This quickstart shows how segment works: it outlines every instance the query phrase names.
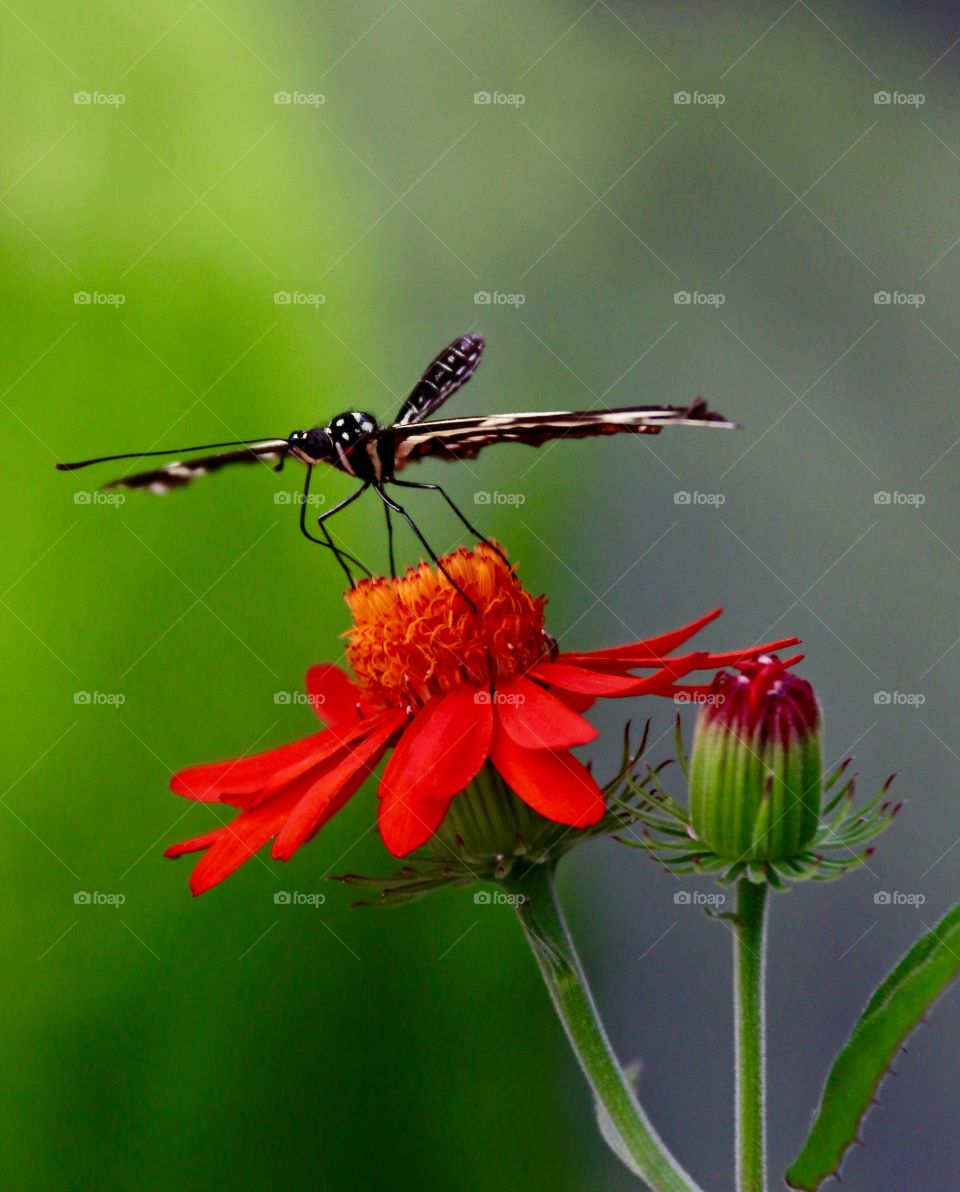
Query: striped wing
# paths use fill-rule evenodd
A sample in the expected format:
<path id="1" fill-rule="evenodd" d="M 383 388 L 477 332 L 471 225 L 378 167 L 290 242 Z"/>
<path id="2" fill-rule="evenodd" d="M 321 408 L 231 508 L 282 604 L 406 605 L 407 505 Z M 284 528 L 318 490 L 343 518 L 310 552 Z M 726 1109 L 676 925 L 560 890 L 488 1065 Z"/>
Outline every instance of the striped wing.
<path id="1" fill-rule="evenodd" d="M 251 444 L 242 448 L 194 458 L 175 461 L 153 469 L 125 476 L 104 485 L 104 489 L 125 488 L 137 489 L 146 488 L 155 493 L 161 494 L 186 485 L 197 476 L 214 473 L 226 466 L 236 463 L 267 463 L 279 461 L 287 454 L 288 444 L 286 439 L 275 439 Z"/>
<path id="2" fill-rule="evenodd" d="M 709 409 L 704 401 L 698 398 L 688 407 L 653 406 L 583 411 L 493 415 L 486 417 L 439 420 L 409 427 L 395 426 L 385 430 L 382 436 L 393 440 L 396 470 L 411 462 L 431 456 L 451 460 L 473 459 L 486 447 L 497 443 L 512 442 L 538 447 L 545 443 L 566 438 L 582 438 L 622 433 L 657 434 L 667 425 L 700 426 L 733 429 L 737 426 Z"/>
<path id="3" fill-rule="evenodd" d="M 469 334 L 454 341 L 431 362 L 402 406 L 395 424 L 401 426 L 419 423 L 437 409 L 472 376 L 478 366 L 485 343 L 481 335 Z"/>

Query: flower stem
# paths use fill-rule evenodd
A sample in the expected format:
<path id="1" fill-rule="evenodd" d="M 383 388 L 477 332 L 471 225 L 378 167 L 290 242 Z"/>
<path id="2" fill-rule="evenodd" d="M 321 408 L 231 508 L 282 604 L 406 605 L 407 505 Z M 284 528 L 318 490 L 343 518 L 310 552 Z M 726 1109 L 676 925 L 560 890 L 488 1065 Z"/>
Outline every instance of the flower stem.
<path id="1" fill-rule="evenodd" d="M 767 886 L 742 879 L 738 883 L 734 937 L 735 983 L 737 1166 L 737 1187 L 740 1192 L 765 1192 L 765 1088 L 764 1084 L 765 1028 L 764 981 L 765 971 L 765 905 Z"/>
<path id="2" fill-rule="evenodd" d="M 696 1187 L 662 1143 L 637 1100 L 611 1048 L 590 993 L 556 895 L 552 865 L 545 863 L 517 869 L 505 883 L 517 899 L 516 909 L 541 972 L 572 1047 L 595 1096 L 617 1134 L 621 1147 L 614 1147 L 628 1165 L 656 1192 L 696 1192 Z"/>

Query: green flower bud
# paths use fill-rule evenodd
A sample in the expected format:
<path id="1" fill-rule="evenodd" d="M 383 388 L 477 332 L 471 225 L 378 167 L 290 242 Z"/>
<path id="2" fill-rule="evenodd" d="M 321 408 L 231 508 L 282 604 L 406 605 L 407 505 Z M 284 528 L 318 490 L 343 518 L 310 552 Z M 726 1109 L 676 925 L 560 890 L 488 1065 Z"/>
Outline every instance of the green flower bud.
<path id="1" fill-rule="evenodd" d="M 763 657 L 741 664 L 738 672 L 722 672 L 714 679 L 699 716 L 691 759 L 690 800 L 692 827 L 697 837 L 719 856 L 732 861 L 755 862 L 777 861 L 797 856 L 811 843 L 818 829 L 822 784 L 820 710 L 811 684 L 789 671 L 774 657 Z"/>

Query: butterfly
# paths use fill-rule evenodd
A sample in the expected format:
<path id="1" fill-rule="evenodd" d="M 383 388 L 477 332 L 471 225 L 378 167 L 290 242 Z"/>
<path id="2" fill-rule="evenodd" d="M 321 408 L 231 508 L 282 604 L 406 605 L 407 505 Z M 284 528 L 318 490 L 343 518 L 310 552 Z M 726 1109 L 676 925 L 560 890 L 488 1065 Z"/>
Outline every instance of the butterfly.
<path id="1" fill-rule="evenodd" d="M 477 539 L 486 541 L 439 484 L 404 480 L 398 476 L 412 463 L 433 457 L 453 461 L 473 459 L 484 449 L 498 443 L 518 443 L 536 447 L 552 441 L 625 433 L 658 435 L 665 426 L 735 427 L 697 398 L 687 407 L 655 406 L 508 414 L 429 420 L 432 415 L 471 378 L 479 364 L 486 341 L 473 332 L 453 341 L 427 367 L 391 423 L 382 424 L 370 413 L 354 409 L 341 413 L 325 425 L 292 432 L 288 437 L 233 441 L 172 450 L 122 454 L 57 464 L 58 470 L 69 471 L 118 460 L 215 450 L 215 454 L 193 456 L 112 480 L 104 488 L 144 488 L 160 494 L 187 485 L 195 478 L 238 463 L 267 463 L 279 471 L 289 457 L 306 465 L 306 477 L 300 507 L 300 529 L 307 538 L 331 550 L 353 586 L 351 563 L 369 576 L 369 569 L 332 540 L 327 522 L 372 488 L 383 503 L 386 512 L 391 572 L 395 574 L 391 511 L 405 520 L 435 564 L 447 573 L 409 512 L 389 491 L 398 487 L 438 492 L 466 529 Z M 318 516 L 317 525 L 323 537 L 318 539 L 307 526 L 308 497 L 313 468 L 328 464 L 360 482 L 350 495 Z"/>

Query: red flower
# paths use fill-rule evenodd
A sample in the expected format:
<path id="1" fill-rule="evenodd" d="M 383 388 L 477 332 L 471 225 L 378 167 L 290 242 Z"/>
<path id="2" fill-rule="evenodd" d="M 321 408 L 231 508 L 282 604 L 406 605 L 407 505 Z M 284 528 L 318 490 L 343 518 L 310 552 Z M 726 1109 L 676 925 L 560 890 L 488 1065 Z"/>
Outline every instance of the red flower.
<path id="1" fill-rule="evenodd" d="M 596 699 L 701 690 L 676 683 L 685 674 L 731 665 L 792 643 L 795 638 L 717 655 L 701 651 L 674 656 L 670 653 L 719 615 L 719 609 L 680 629 L 645 641 L 587 653 L 559 653 L 544 629 L 544 597 L 533 598 L 494 549 L 481 545 L 471 553 L 462 548 L 444 559 L 445 566 L 476 605 L 476 614 L 467 608 L 459 592 L 426 563 L 401 578 L 368 580 L 345 595 L 354 617 L 346 651 L 355 679 L 334 665 L 316 665 L 308 671 L 306 684 L 311 703 L 328 727 L 302 740 L 253 756 L 183 770 L 171 780 L 174 792 L 199 801 L 225 803 L 241 811 L 230 824 L 167 849 L 167 857 L 204 850 L 190 880 L 195 895 L 220 882 L 272 838 L 274 858 L 286 860 L 350 799 L 388 750 L 393 750 L 379 782 L 379 830 L 390 853 L 402 858 L 425 843 L 441 825 L 450 804 L 489 760 L 515 794 L 545 819 L 579 828 L 596 824 L 606 811 L 603 793 L 589 771 L 569 750 L 593 740 L 598 733 L 581 715 Z"/>

